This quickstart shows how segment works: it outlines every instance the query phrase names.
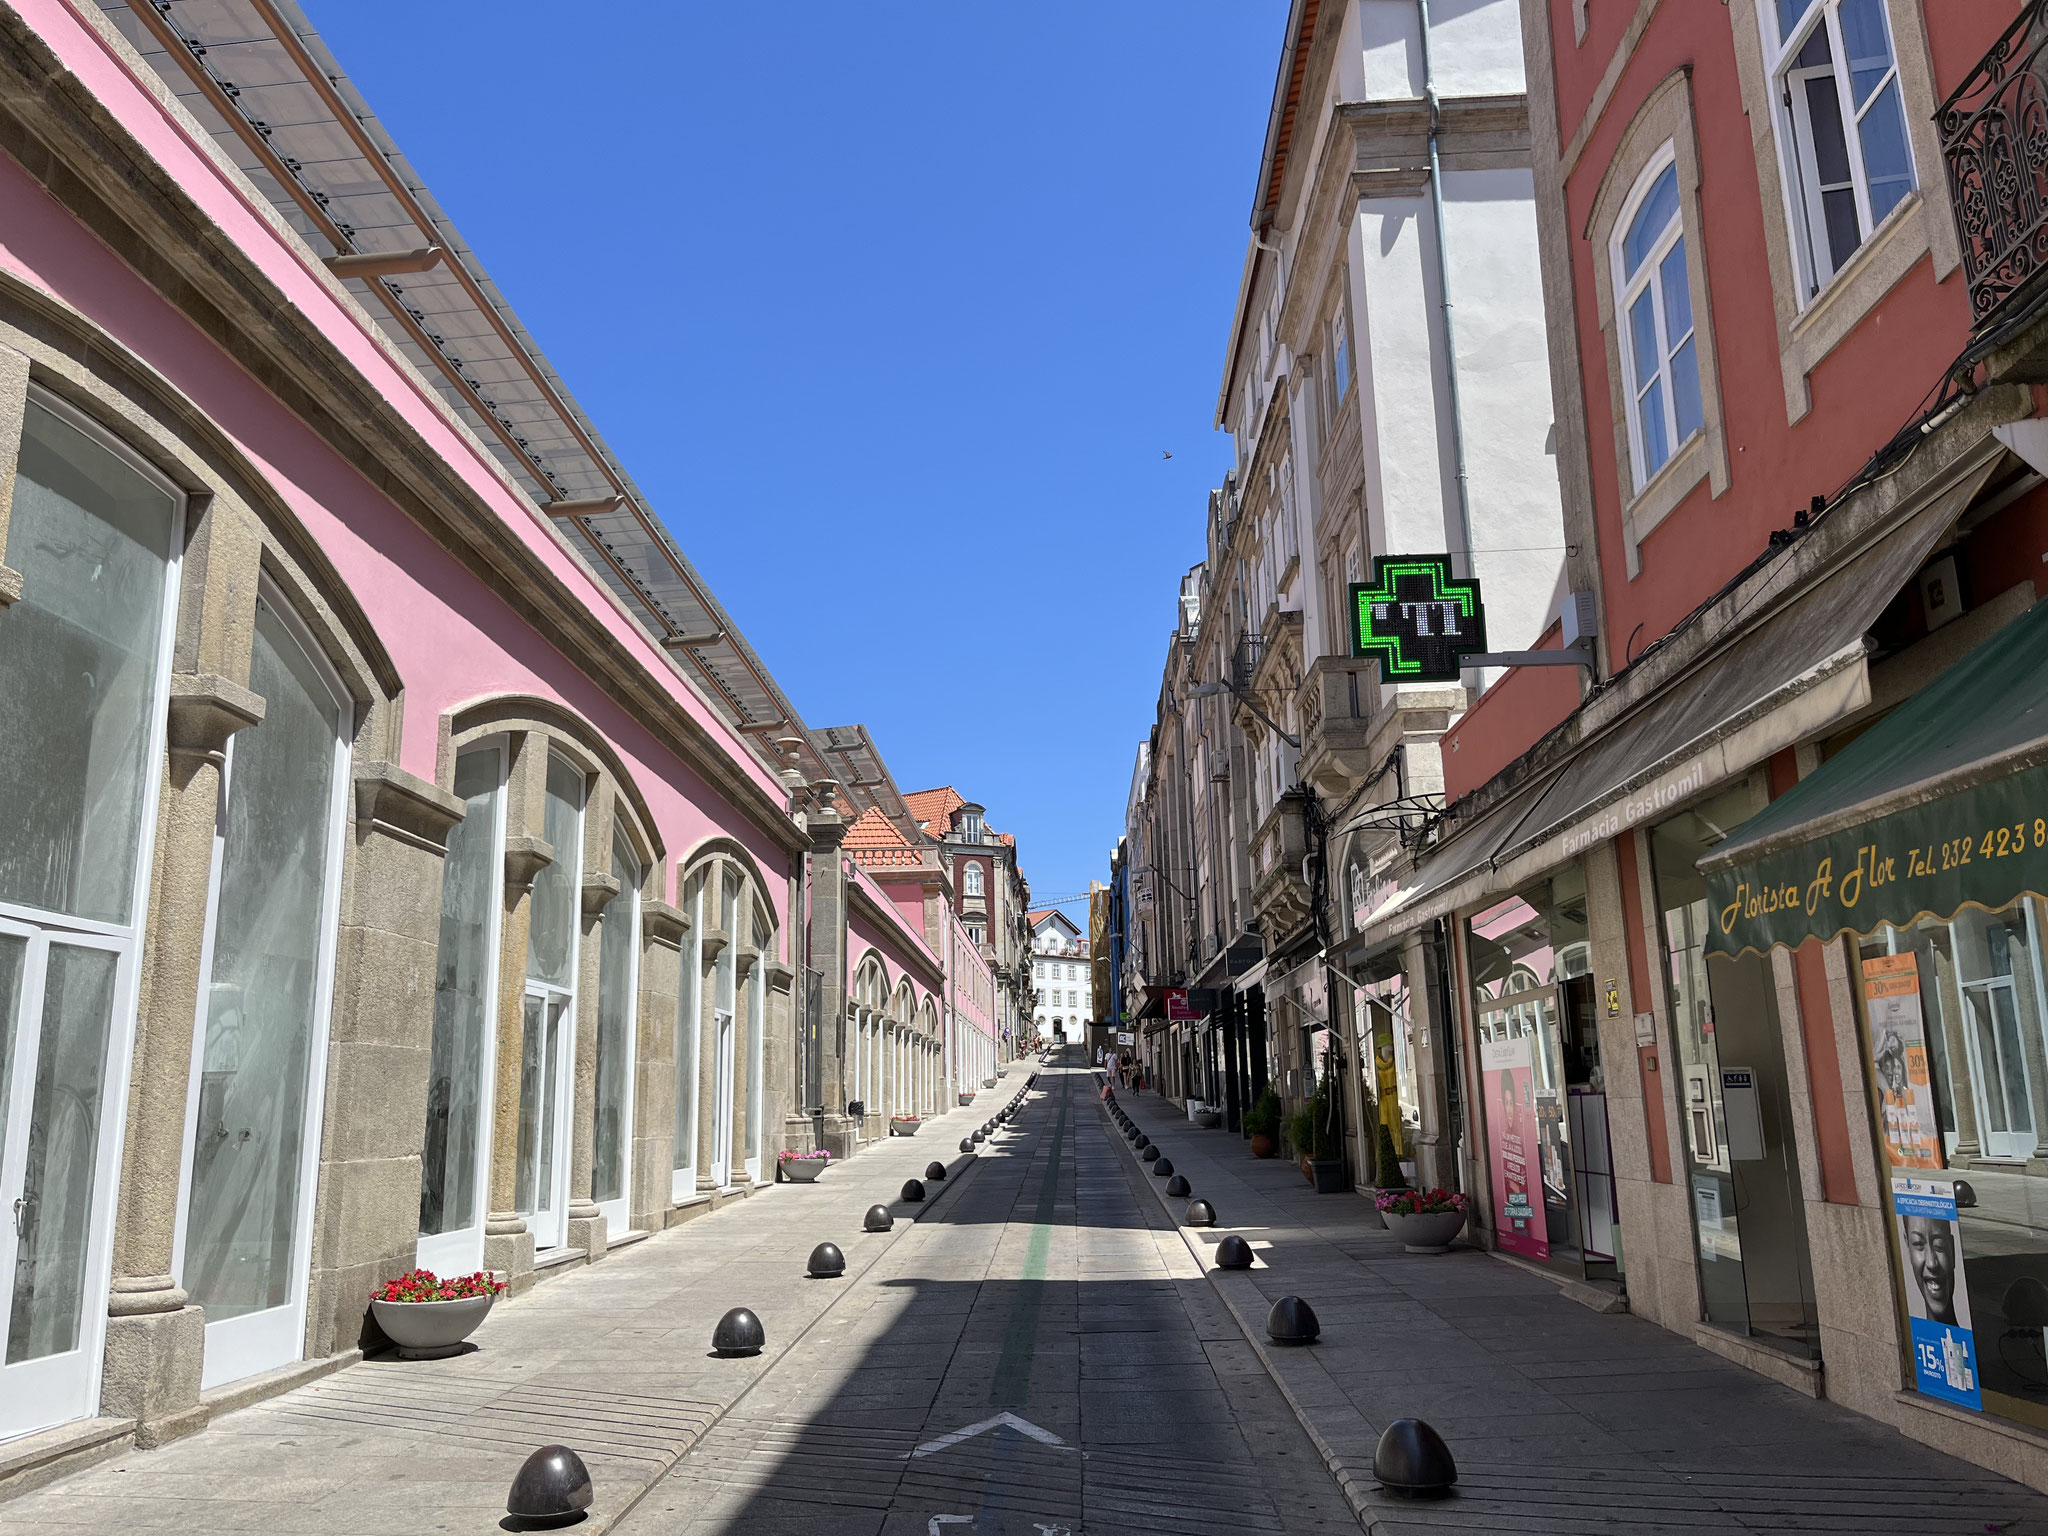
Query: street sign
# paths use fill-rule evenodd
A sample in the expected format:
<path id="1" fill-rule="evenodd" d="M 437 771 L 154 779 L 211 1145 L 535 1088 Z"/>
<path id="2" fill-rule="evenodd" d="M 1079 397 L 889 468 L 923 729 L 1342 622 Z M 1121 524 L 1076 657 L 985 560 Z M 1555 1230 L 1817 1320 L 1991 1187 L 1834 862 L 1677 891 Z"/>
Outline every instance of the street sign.
<path id="1" fill-rule="evenodd" d="M 1383 681 L 1455 681 L 1460 677 L 1464 655 L 1488 651 L 1484 608 L 1477 579 L 1460 580 L 1452 574 L 1450 554 L 1375 558 L 1372 584 L 1354 583 L 1349 588 L 1354 617 L 1353 656 L 1378 660 Z"/>
<path id="2" fill-rule="evenodd" d="M 1180 988 L 1168 988 L 1165 994 L 1165 1017 L 1170 1021 L 1189 1021 L 1198 1016 L 1190 1004 L 1188 989 Z"/>

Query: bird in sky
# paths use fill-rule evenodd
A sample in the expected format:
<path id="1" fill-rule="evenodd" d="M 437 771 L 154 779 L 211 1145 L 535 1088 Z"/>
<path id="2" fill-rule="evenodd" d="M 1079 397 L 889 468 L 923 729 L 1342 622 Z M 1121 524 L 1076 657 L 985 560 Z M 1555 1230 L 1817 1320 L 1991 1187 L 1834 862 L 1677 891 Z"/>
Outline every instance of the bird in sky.
<path id="1" fill-rule="evenodd" d="M 1170 460 L 1174 457 L 1171 451 L 1162 450 L 1163 459 Z"/>

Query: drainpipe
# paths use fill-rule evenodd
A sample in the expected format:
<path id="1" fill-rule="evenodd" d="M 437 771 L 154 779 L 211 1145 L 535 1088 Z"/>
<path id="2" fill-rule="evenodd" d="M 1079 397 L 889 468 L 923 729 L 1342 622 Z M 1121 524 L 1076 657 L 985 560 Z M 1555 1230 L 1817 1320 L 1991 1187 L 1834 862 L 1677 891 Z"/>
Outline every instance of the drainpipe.
<path id="1" fill-rule="evenodd" d="M 1435 87 L 1429 40 L 1430 26 L 1429 0 L 1416 0 L 1420 29 L 1420 54 L 1429 120 L 1427 139 L 1434 232 L 1434 245 L 1441 300 L 1442 333 L 1445 352 L 1462 550 L 1465 578 L 1471 578 L 1473 545 L 1459 377 L 1456 357 L 1438 141 L 1441 119 L 1440 104 Z"/>

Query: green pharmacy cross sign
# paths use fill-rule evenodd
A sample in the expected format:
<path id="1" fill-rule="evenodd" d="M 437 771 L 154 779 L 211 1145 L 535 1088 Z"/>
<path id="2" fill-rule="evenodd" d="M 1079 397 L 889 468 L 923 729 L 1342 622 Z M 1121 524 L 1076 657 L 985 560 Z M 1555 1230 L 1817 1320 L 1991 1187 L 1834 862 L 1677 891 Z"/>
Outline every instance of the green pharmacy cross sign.
<path id="1" fill-rule="evenodd" d="M 1468 656 L 1487 652 L 1485 612 L 1477 579 L 1459 580 L 1452 575 L 1450 554 L 1375 558 L 1372 584 L 1354 583 L 1349 588 L 1354 612 L 1353 656 L 1378 659 L 1383 681 L 1456 681 Z"/>

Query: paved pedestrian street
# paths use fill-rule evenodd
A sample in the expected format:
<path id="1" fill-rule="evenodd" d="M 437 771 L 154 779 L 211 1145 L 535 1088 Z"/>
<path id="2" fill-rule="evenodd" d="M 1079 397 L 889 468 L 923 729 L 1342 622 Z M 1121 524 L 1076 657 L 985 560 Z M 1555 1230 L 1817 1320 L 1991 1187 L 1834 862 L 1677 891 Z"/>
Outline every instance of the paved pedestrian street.
<path id="1" fill-rule="evenodd" d="M 566 1442 L 590 1465 L 596 1500 L 580 1529 L 646 1536 L 795 1533 L 836 1536 L 1378 1531 L 1699 1531 L 2048 1532 L 2048 1499 L 1732 1366 L 1637 1319 L 1591 1312 L 1542 1278 L 1472 1249 L 1435 1259 L 1401 1254 L 1356 1196 L 1316 1197 L 1290 1165 L 1252 1161 L 1237 1137 L 1198 1129 L 1153 1095 L 1125 1095 L 1124 1105 L 1223 1217 L 1219 1229 L 1193 1230 L 1110 1121 L 1092 1072 L 1046 1067 L 1017 1119 L 968 1158 L 956 1146 L 1022 1087 L 1023 1065 L 971 1105 L 864 1152 L 813 1187 L 785 1185 L 553 1281 L 498 1309 L 469 1353 L 442 1361 L 371 1360 L 235 1413 L 160 1451 L 134 1451 L 0 1506 L 0 1536 L 56 1530 L 483 1532 L 501 1528 L 512 1473 L 533 1447 Z M 1432 1504 L 1390 1499 L 1370 1477 L 1377 1432 L 1403 1413 L 1425 1416 L 1446 1434 L 1461 1465 L 1458 1495 Z M 1314 1347 L 1279 1350 L 1261 1337 L 1266 1306 L 1290 1290 L 1312 1300 L 1325 1332 Z M 719 1359 L 708 1348 L 715 1319 L 736 1303 L 761 1314 L 769 1347 L 757 1358 Z M 1226 1230 L 1247 1236 L 1261 1257 L 1249 1273 L 1212 1272 L 1205 1257 Z M 954 1170 L 922 1207 L 892 1197 L 936 1156 Z M 806 1279 L 805 1257 L 823 1239 L 846 1250 L 845 1278 Z M 889 1234 L 862 1233 L 862 1214 L 883 1199 L 898 1218 Z"/>

